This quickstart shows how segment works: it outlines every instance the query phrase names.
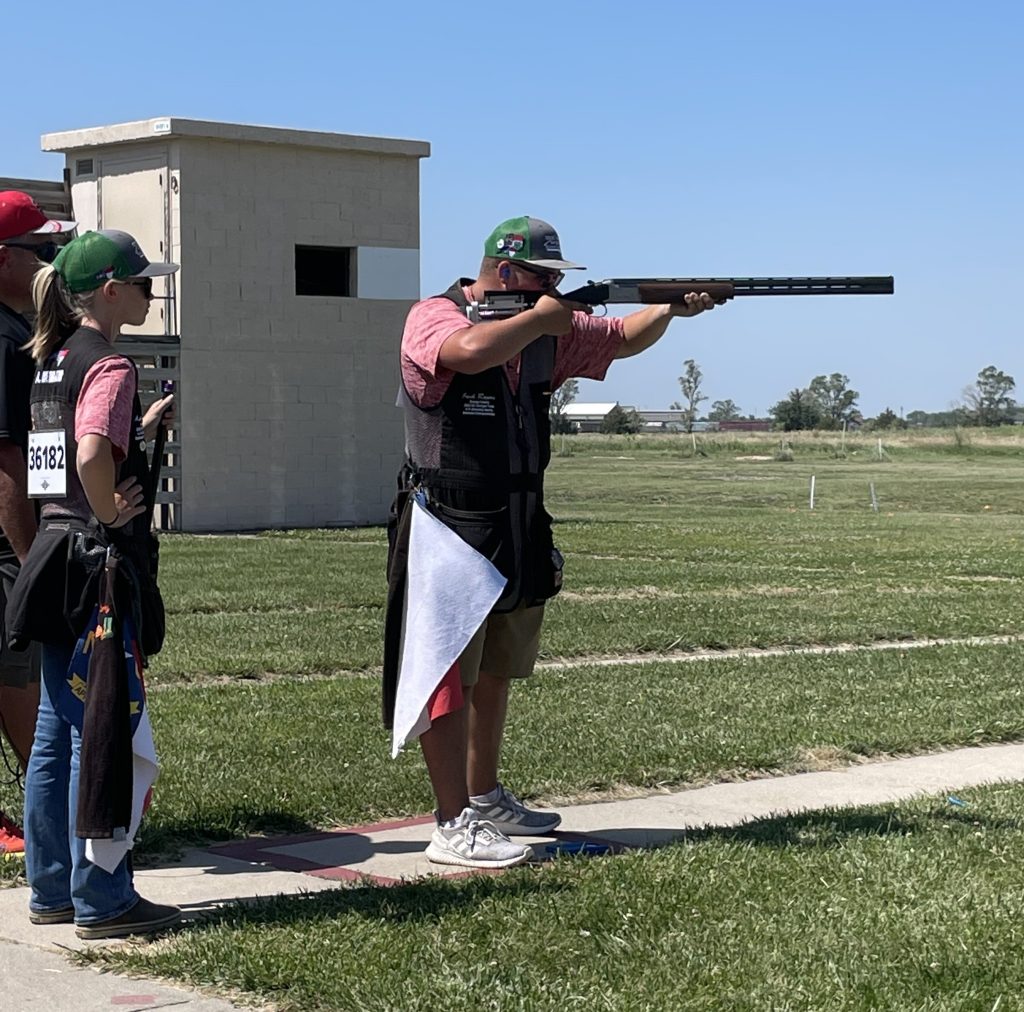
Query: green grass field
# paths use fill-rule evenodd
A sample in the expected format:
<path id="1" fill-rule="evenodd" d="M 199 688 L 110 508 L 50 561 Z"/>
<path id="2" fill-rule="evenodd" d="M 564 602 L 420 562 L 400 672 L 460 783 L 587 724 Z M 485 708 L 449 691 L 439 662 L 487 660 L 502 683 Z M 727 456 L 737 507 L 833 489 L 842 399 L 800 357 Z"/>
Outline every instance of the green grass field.
<path id="1" fill-rule="evenodd" d="M 661 850 L 585 860 L 566 859 L 544 868 L 398 887 L 348 889 L 227 909 L 205 925 L 151 945 L 93 953 L 91 959 L 109 967 L 212 984 L 263 997 L 285 1012 L 332 1010 L 531 1009 L 630 1010 L 890 1010 L 931 1012 L 1017 1008 L 1024 983 L 1024 906 L 1017 873 L 1024 859 L 1021 813 L 1024 790 L 1018 786 L 963 791 L 966 809 L 926 800 L 885 807 L 817 813 L 705 833 Z"/>
<path id="2" fill-rule="evenodd" d="M 923 433 L 870 439 L 821 435 L 724 437 L 575 437 L 556 441 L 547 497 L 567 564 L 565 591 L 549 608 L 542 655 L 567 661 L 516 688 L 505 755 L 506 779 L 525 796 L 558 801 L 813 768 L 854 759 L 1024 738 L 1024 641 L 972 643 L 966 637 L 1020 636 L 1024 549 L 1024 433 Z M 234 911 L 162 942 L 97 955 L 105 964 L 243 990 L 286 1009 L 480 1007 L 501 1008 L 978 1009 L 1009 1008 L 1020 983 L 1018 788 L 976 791 L 968 820 L 932 803 L 779 821 L 730 833 L 707 834 L 667 850 L 473 881 L 358 890 Z M 422 813 L 431 807 L 425 772 L 414 750 L 392 762 L 378 716 L 384 549 L 381 529 L 164 539 L 162 582 L 170 613 L 168 644 L 150 671 L 151 703 L 164 769 L 139 852 L 143 861 L 189 843 Z M 853 653 L 683 659 L 694 649 L 859 644 Z M 900 650 L 899 642 L 942 637 L 949 645 Z M 6 787 L 0 803 L 17 811 L 18 797 Z M 808 509 L 810 476 L 815 475 L 816 504 Z"/>
<path id="3" fill-rule="evenodd" d="M 711 647 L 870 641 L 923 636 L 961 636 L 1016 632 L 1020 627 L 1018 604 L 1024 557 L 1019 518 L 1024 507 L 1024 439 L 1014 431 L 963 445 L 949 435 L 887 446 L 882 462 L 875 458 L 875 442 L 847 440 L 844 459 L 833 456 L 837 442 L 805 436 L 793 462 L 737 460 L 771 453 L 779 438 L 704 440 L 708 457 L 693 456 L 688 437 L 574 437 L 566 441 L 574 455 L 554 458 L 548 485 L 557 539 L 567 558 L 566 592 L 553 602 L 543 647 L 544 655 L 568 657 Z M 171 614 L 171 634 L 150 675 L 153 683 L 368 670 L 380 665 L 385 540 L 381 529 L 270 534 L 259 538 L 166 538 L 162 581 Z M 816 508 L 808 510 L 809 478 L 816 478 Z M 877 514 L 869 505 L 872 482 L 879 502 Z"/>

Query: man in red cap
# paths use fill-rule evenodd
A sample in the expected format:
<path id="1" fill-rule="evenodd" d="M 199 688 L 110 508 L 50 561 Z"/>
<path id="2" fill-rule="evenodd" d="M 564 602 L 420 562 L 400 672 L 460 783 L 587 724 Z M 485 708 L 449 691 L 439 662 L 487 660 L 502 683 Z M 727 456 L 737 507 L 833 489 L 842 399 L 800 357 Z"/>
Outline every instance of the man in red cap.
<path id="1" fill-rule="evenodd" d="M 34 652 L 19 653 L 8 650 L 2 625 L 7 593 L 34 538 L 37 524 L 35 510 L 27 497 L 26 456 L 30 420 L 29 399 L 34 376 L 34 363 L 23 347 L 32 332 L 24 314 L 32 309 L 32 280 L 41 263 L 53 261 L 59 249 L 54 234 L 72 232 L 76 222 L 50 220 L 27 193 L 19 191 L 1 191 L 0 196 L 0 642 L 0 729 L 12 748 L 22 771 L 26 768 L 33 737 L 39 694 L 39 669 Z M 20 828 L 0 811 L 0 856 L 25 850 Z"/>

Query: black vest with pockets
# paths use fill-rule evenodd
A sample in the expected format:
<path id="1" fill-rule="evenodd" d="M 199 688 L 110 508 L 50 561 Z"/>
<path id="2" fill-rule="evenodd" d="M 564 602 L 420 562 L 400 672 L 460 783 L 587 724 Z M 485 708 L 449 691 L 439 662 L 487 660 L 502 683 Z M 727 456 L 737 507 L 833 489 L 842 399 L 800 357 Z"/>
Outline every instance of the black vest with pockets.
<path id="1" fill-rule="evenodd" d="M 433 513 L 467 542 L 487 557 L 509 581 L 493 611 L 513 611 L 521 603 L 536 606 L 560 590 L 561 561 L 553 546 L 550 516 L 543 507 L 543 476 L 550 459 L 550 399 L 557 338 L 543 335 L 521 351 L 518 389 L 513 391 L 503 364 L 476 374 L 457 374 L 439 404 L 429 408 L 418 408 L 403 391 L 409 465 L 428 495 Z M 462 289 L 465 279 L 440 295 L 466 311 L 469 305 Z"/>
<path id="2" fill-rule="evenodd" d="M 37 372 L 31 395 L 33 430 L 63 429 L 65 436 L 66 460 L 66 493 L 63 497 L 41 498 L 43 519 L 69 515 L 87 522 L 93 516 L 75 467 L 77 452 L 75 436 L 75 413 L 78 400 L 87 373 L 98 362 L 107 358 L 122 357 L 102 334 L 90 328 L 81 327 L 68 337 Z M 139 397 L 136 389 L 133 399 L 131 435 L 126 457 L 117 467 L 116 483 L 133 476 L 148 494 L 150 487 L 150 472 Z M 107 531 L 113 542 L 144 552 L 149 536 L 147 517 L 143 513 L 119 529 Z"/>

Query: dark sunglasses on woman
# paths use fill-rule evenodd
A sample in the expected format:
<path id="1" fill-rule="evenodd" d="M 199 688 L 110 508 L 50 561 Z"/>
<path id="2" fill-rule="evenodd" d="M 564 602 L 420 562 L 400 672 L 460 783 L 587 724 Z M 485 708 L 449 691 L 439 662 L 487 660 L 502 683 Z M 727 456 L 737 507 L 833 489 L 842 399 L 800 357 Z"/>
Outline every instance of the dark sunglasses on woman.
<path id="1" fill-rule="evenodd" d="M 151 278 L 141 278 L 122 281 L 118 283 L 141 288 L 145 298 L 149 299 L 153 297 L 153 282 Z"/>

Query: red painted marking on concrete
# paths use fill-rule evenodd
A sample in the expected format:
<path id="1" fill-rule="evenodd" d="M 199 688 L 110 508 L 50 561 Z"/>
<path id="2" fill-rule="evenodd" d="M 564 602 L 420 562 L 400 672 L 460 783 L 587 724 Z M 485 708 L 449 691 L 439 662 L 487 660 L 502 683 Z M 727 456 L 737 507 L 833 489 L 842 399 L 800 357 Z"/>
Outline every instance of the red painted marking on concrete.
<path id="1" fill-rule="evenodd" d="M 403 885 L 403 880 L 387 876 L 371 874 L 364 871 L 360 871 L 343 866 L 337 867 L 320 867 L 305 873 L 311 876 L 328 880 L 348 881 L 363 884 L 369 884 L 385 886 Z"/>

